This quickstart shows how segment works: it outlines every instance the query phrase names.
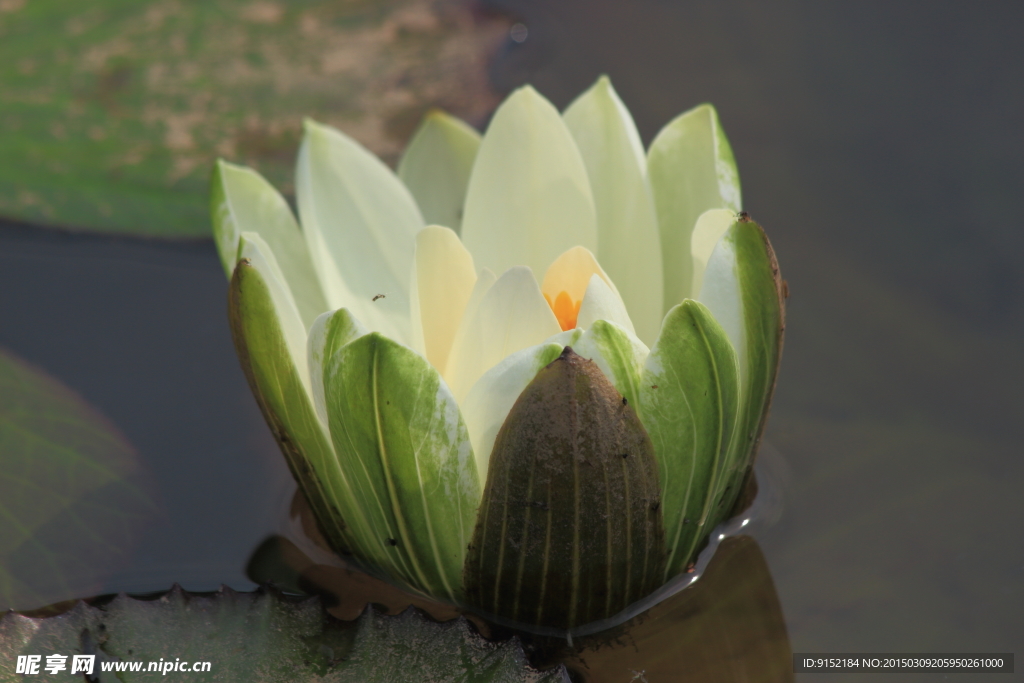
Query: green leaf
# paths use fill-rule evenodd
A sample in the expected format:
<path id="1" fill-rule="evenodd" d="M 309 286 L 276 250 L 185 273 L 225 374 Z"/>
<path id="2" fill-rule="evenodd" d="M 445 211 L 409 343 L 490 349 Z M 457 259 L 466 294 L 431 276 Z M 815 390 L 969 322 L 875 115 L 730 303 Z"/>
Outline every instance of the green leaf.
<path id="1" fill-rule="evenodd" d="M 294 157 L 302 135 L 301 117 L 309 116 L 358 132 L 361 143 L 393 162 L 424 111 L 443 102 L 457 107 L 453 113 L 469 120 L 483 120 L 496 103 L 484 72 L 496 22 L 483 29 L 474 21 L 453 21 L 448 7 L 426 6 L 409 22 L 405 3 L 307 1 L 302 4 L 216 0 L 171 7 L 163 0 L 95 0 L 70 4 L 62 0 L 4 1 L 0 20 L 0 216 L 37 223 L 85 229 L 167 237 L 208 237 L 208 192 L 210 171 L 218 155 L 254 167 L 287 195 L 294 193 Z M 394 26 L 400 26 L 400 49 L 396 49 Z"/>
<path id="2" fill-rule="evenodd" d="M 713 527 L 720 490 L 726 485 L 724 472 L 735 430 L 739 389 L 736 354 L 722 328 L 703 304 L 688 299 L 672 309 L 666 317 L 660 337 L 647 359 L 641 381 L 638 411 L 654 445 L 659 468 L 667 558 L 664 580 L 678 573 L 691 562 L 701 542 Z"/>
<path id="3" fill-rule="evenodd" d="M 246 232 L 259 234 L 274 256 L 306 327 L 328 308 L 301 231 L 284 198 L 256 171 L 219 160 L 215 166 L 211 186 L 211 212 L 215 240 L 223 267 L 230 278 L 238 261 L 240 235 Z"/>
<path id="4" fill-rule="evenodd" d="M 727 486 L 722 491 L 721 509 L 725 515 L 739 492 L 741 482 L 754 458 L 765 426 L 780 363 L 784 328 L 784 301 L 778 264 L 768 238 L 761 227 L 741 213 L 719 242 L 709 260 L 700 297 L 728 335 L 738 357 L 740 385 L 739 417 L 736 438 L 726 465 Z"/>
<path id="5" fill-rule="evenodd" d="M 595 365 L 566 348 L 560 357 L 540 371 L 519 397 L 495 439 L 484 496 L 465 567 L 466 601 L 486 612 L 516 622 L 567 629 L 611 616 L 661 585 L 665 554 L 657 470 L 653 446 L 636 414 Z"/>
<path id="6" fill-rule="evenodd" d="M 331 545 L 341 552 L 353 545 L 341 513 L 331 501 L 344 498 L 338 491 L 347 491 L 345 473 L 338 468 L 337 461 L 326 427 L 317 416 L 312 397 L 306 357 L 306 344 L 298 314 L 294 308 L 280 303 L 283 297 L 280 284 L 255 249 L 238 262 L 229 290 L 229 317 L 236 350 L 246 377 L 263 414 L 282 451 L 291 470 L 314 510 Z"/>
<path id="7" fill-rule="evenodd" d="M 741 209 L 739 178 L 731 148 L 720 125 L 716 111 L 710 104 L 704 104 L 682 114 L 664 127 L 652 143 L 648 153 L 648 171 L 657 211 L 664 265 L 665 290 L 664 305 L 666 311 L 684 299 L 697 296 L 690 288 L 692 278 L 691 237 L 698 217 L 708 209 L 716 208 Z"/>
<path id="8" fill-rule="evenodd" d="M 385 164 L 356 141 L 334 128 L 307 119 L 296 171 L 297 196 L 303 231 L 330 308 L 347 308 L 370 329 L 405 343 L 411 343 L 409 294 L 416 234 L 424 225 L 423 219 L 409 191 Z"/>
<path id="9" fill-rule="evenodd" d="M 238 593 L 226 588 L 211 596 L 188 594 L 177 587 L 157 600 L 138 600 L 122 594 L 101 608 L 79 603 L 69 612 L 49 618 L 32 618 L 9 612 L 0 619 L 0 680 L 16 680 L 17 656 L 37 654 L 57 654 L 67 655 L 67 677 L 73 654 L 96 653 L 93 676 L 104 681 L 116 678 L 127 683 L 170 680 L 179 677 L 194 681 L 267 681 L 384 683 L 402 680 L 496 683 L 567 683 L 568 679 L 561 665 L 543 673 L 531 668 L 518 641 L 491 643 L 473 632 L 463 618 L 441 624 L 427 619 L 412 608 L 397 616 L 383 616 L 370 607 L 354 622 L 342 622 L 329 617 L 316 598 L 299 601 L 273 592 Z M 209 662 L 209 671 L 147 671 L 150 662 L 161 664 Z M 141 663 L 141 671 L 130 671 L 131 663 Z"/>
<path id="10" fill-rule="evenodd" d="M 474 633 L 465 619 L 439 623 L 428 620 L 411 608 L 397 617 L 383 616 L 369 608 L 359 620 L 352 649 L 339 669 L 338 683 L 388 683 L 406 680 L 469 683 L 569 683 L 568 675 L 561 666 L 540 672 L 529 667 L 526 657 L 516 640 L 498 644 L 487 641 Z"/>
<path id="11" fill-rule="evenodd" d="M 375 541 L 388 558 L 384 566 L 393 577 L 425 593 L 458 602 L 462 594 L 461 577 L 463 561 L 481 495 L 470 440 L 454 398 L 434 368 L 421 355 L 377 333 L 370 333 L 342 347 L 325 365 L 324 383 L 330 428 L 341 469 L 352 475 L 352 503 L 363 509 L 378 535 Z"/>
<path id="12" fill-rule="evenodd" d="M 647 181 L 646 161 L 640 137 L 630 113 L 619 98 L 607 76 L 601 76 L 593 86 L 570 105 L 563 117 L 581 152 L 594 196 L 598 236 L 598 260 L 617 287 L 626 305 L 638 336 L 650 345 L 656 339 L 663 315 L 663 268 L 657 219 L 651 191 Z"/>
<path id="13" fill-rule="evenodd" d="M 498 108 L 485 134 L 470 178 L 462 227 L 462 240 L 473 255 L 477 268 L 485 267 L 500 275 L 513 266 L 528 266 L 539 280 L 559 255 L 578 244 L 597 254 L 598 236 L 593 198 L 585 166 L 573 139 L 557 110 L 532 87 L 526 86 L 515 91 Z"/>
<path id="14" fill-rule="evenodd" d="M 136 478 L 140 471 L 135 450 L 109 421 L 65 385 L 0 348 L 0 610 L 11 608 L 27 609 L 99 590 L 104 576 L 127 558 L 142 523 L 157 513 L 147 492 L 139 488 Z"/>
<path id="15" fill-rule="evenodd" d="M 431 110 L 427 115 L 409 143 L 399 162 L 398 174 L 418 204 L 426 223 L 449 227 L 457 233 L 461 230 L 462 216 L 470 175 L 481 140 L 480 134 L 464 122 L 439 110 Z"/>

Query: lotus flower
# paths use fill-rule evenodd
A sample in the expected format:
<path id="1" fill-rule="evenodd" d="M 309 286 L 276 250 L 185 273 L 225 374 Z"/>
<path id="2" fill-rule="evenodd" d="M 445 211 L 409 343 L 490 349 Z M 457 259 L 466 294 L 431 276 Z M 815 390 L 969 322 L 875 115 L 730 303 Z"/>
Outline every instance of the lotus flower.
<path id="1" fill-rule="evenodd" d="M 571 628 L 616 614 L 687 568 L 712 528 L 729 515 L 750 465 L 765 422 L 781 348 L 783 310 L 777 265 L 765 233 L 742 212 L 733 155 L 712 107 L 703 104 L 666 125 L 645 155 L 634 122 L 605 77 L 561 114 L 530 86 L 517 90 L 498 108 L 483 138 L 469 126 L 438 111 L 429 114 L 401 159 L 397 175 L 355 141 L 330 127 L 307 120 L 297 168 L 298 224 L 284 199 L 257 172 L 219 161 L 213 178 L 212 209 L 216 242 L 230 283 L 230 319 L 237 349 L 254 394 L 329 542 L 336 550 L 405 587 L 519 623 Z"/>

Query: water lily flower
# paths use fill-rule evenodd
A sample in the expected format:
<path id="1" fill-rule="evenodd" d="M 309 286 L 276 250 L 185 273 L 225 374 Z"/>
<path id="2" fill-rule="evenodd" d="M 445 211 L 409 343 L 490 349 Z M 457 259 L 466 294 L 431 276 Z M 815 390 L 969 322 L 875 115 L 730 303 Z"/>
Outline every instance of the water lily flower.
<path id="1" fill-rule="evenodd" d="M 739 183 L 731 149 L 712 106 L 702 105 L 669 122 L 645 153 L 631 116 L 605 77 L 561 113 L 531 87 L 517 89 L 497 110 L 484 136 L 443 112 L 430 112 L 394 172 L 360 145 L 332 127 L 307 120 L 297 168 L 298 224 L 284 198 L 253 170 L 218 161 L 211 189 L 215 238 L 230 285 L 230 316 L 236 347 L 255 396 L 329 542 L 337 551 L 411 589 L 520 623 L 570 628 L 616 614 L 687 568 L 713 528 L 729 515 L 758 446 L 775 381 L 782 339 L 783 308 L 777 262 L 762 229 L 741 212 Z"/>

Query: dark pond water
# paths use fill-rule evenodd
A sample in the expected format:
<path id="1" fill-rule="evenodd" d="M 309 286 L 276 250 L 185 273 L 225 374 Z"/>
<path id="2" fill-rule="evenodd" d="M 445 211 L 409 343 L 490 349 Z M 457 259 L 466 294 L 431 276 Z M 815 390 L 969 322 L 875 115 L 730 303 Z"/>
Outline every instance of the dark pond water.
<path id="1" fill-rule="evenodd" d="M 1024 232 L 1018 208 L 1024 182 L 1024 4 L 1009 2 L 783 0 L 771 3 L 721 1 L 502 0 L 486 5 L 516 18 L 529 28 L 525 42 L 508 41 L 490 63 L 491 82 L 503 92 L 529 80 L 561 107 L 603 73 L 609 73 L 648 141 L 671 116 L 702 101 L 714 101 L 735 149 L 745 189 L 744 207 L 769 230 L 791 292 L 782 374 L 767 434 L 784 494 L 781 520 L 721 557 L 721 576 L 746 576 L 663 608 L 636 637 L 638 652 L 680 657 L 660 670 L 652 657 L 612 663 L 590 656 L 591 669 L 648 671 L 649 681 L 670 680 L 701 652 L 726 652 L 736 669 L 688 669 L 701 680 L 785 680 L 788 675 L 765 663 L 789 646 L 794 652 L 1024 652 L 1024 313 Z M 244 572 L 249 556 L 281 520 L 291 494 L 290 480 L 237 367 L 225 316 L 225 283 L 210 243 L 173 244 L 68 235 L 8 224 L 0 228 L 0 344 L 66 383 L 116 424 L 136 449 L 162 511 L 132 543 L 132 555 L 104 580 L 102 590 L 160 590 L 176 580 L 191 590 L 253 586 Z M 721 629 L 686 630 L 686 618 L 716 610 Z M 860 680 L 852 675 L 803 675 L 798 680 Z M 729 632 L 746 634 L 727 646 Z M 75 596 L 46 594 L 48 602 Z"/>

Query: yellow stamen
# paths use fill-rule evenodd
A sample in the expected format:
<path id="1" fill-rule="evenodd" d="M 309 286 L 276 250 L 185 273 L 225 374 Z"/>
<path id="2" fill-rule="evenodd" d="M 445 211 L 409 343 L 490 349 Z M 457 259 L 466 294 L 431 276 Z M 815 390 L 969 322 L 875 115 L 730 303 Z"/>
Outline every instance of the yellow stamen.
<path id="1" fill-rule="evenodd" d="M 546 294 L 544 295 L 547 302 L 554 313 L 563 331 L 571 330 L 575 328 L 582 301 L 573 302 L 571 296 L 565 291 L 561 291 L 552 303 L 551 297 Z"/>

